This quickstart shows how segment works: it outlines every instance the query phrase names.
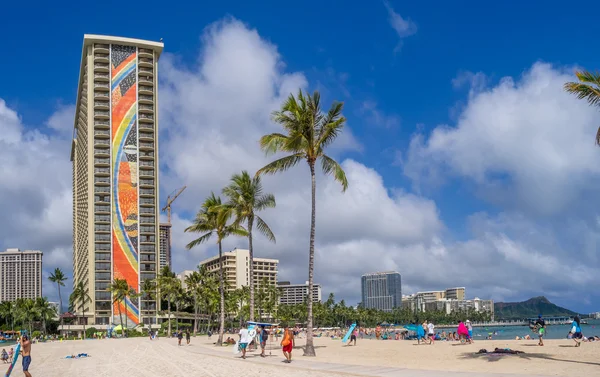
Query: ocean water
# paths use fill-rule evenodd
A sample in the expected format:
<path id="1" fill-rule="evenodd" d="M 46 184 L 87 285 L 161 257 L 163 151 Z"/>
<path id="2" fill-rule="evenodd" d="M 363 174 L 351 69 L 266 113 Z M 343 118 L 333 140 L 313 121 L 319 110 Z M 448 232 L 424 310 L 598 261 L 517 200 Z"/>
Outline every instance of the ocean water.
<path id="1" fill-rule="evenodd" d="M 504 340 L 515 339 L 516 336 L 523 337 L 528 334 L 532 337 L 537 336 L 537 334 L 532 332 L 527 326 L 508 326 L 504 327 L 489 327 L 485 328 L 479 327 L 474 327 L 474 339 L 485 339 L 492 332 L 492 339 Z M 571 325 L 548 325 L 546 331 L 545 339 L 566 339 L 567 335 L 571 329 Z M 591 321 L 587 324 L 580 325 L 584 336 L 600 336 L 600 321 Z"/>

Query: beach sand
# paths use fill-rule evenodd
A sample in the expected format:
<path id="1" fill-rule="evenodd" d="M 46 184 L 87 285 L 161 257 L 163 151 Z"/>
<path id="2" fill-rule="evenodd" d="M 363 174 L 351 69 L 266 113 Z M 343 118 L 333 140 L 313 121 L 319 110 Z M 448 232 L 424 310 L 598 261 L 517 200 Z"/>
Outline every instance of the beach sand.
<path id="1" fill-rule="evenodd" d="M 456 345 L 446 342 L 438 342 L 434 345 L 416 345 L 410 341 L 394 341 L 358 340 L 358 346 L 344 346 L 341 341 L 324 338 L 316 338 L 317 358 L 302 357 L 302 349 L 294 349 L 294 362 L 288 365 L 281 362 L 283 358 L 275 341 L 270 342 L 272 356 L 265 359 L 258 357 L 258 351 L 250 352 L 246 361 L 232 355 L 232 346 L 217 348 L 211 344 L 217 339 L 214 335 L 211 340 L 206 337 L 193 337 L 191 345 L 178 347 L 176 339 L 163 338 L 151 341 L 146 338 L 116 339 L 73 341 L 34 344 L 32 350 L 32 364 L 30 371 L 33 376 L 129 376 L 167 377 L 174 376 L 280 376 L 293 377 L 297 376 L 320 377 L 345 375 L 326 370 L 332 363 L 358 366 L 343 369 L 347 372 L 358 371 L 368 374 L 368 366 L 407 368 L 406 373 L 389 374 L 406 376 L 417 375 L 447 375 L 436 372 L 430 374 L 411 370 L 451 371 L 474 372 L 471 376 L 493 373 L 553 376 L 599 375 L 600 343 L 585 343 L 579 348 L 575 348 L 570 340 L 549 340 L 544 347 L 537 347 L 535 341 L 491 341 L 481 340 L 471 345 Z M 481 347 L 492 351 L 495 347 L 516 349 L 527 352 L 522 356 L 508 355 L 497 358 L 474 355 Z M 66 355 L 88 352 L 93 357 L 78 359 L 65 359 Z M 22 376 L 20 359 L 11 376 Z M 297 347 L 304 345 L 304 339 L 298 339 Z"/>

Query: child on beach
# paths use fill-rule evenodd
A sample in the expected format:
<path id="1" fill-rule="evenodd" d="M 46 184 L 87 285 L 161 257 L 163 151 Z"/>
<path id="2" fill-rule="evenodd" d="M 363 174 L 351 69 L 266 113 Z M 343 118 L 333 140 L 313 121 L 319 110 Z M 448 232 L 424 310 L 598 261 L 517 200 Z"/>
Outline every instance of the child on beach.
<path id="1" fill-rule="evenodd" d="M 544 346 L 543 341 L 543 337 L 545 334 L 546 326 L 541 314 L 539 316 L 538 314 L 538 319 L 535 323 L 535 324 L 538 328 L 539 343 L 537 344 L 540 346 Z"/>
<path id="2" fill-rule="evenodd" d="M 8 363 L 8 354 L 5 349 L 2 349 L 0 356 L 0 358 L 4 363 Z"/>
<path id="3" fill-rule="evenodd" d="M 576 342 L 576 347 L 579 347 L 583 338 L 583 335 L 581 331 L 580 320 L 579 316 L 575 316 L 574 320 L 572 323 L 572 327 L 570 333 L 572 335 L 572 339 Z"/>

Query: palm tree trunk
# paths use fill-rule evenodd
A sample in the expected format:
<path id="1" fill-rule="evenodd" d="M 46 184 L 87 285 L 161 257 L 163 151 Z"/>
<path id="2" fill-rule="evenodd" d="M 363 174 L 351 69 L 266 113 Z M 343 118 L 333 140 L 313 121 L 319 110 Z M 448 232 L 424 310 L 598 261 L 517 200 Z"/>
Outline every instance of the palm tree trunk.
<path id="1" fill-rule="evenodd" d="M 254 296 L 255 291 L 254 288 L 254 281 L 253 252 L 253 243 L 252 232 L 254 217 L 249 215 L 248 220 L 248 230 L 249 252 L 249 311 L 250 309 L 249 316 L 249 320 L 254 322 L 254 305 L 255 307 Z"/>
<path id="2" fill-rule="evenodd" d="M 62 316 L 62 299 L 60 287 L 60 284 L 56 284 L 58 285 L 59 301 L 59 315 L 61 327 L 61 329 L 63 328 L 64 324 Z"/>
<path id="3" fill-rule="evenodd" d="M 120 321 L 122 336 L 123 337 L 124 337 L 124 333 L 123 320 L 121 308 L 119 303 L 117 300 L 118 309 L 119 313 Z"/>
<path id="4" fill-rule="evenodd" d="M 220 302 L 220 317 L 219 334 L 218 339 L 215 346 L 221 346 L 223 341 L 224 330 L 225 318 L 225 306 L 224 283 L 223 269 L 222 248 L 222 244 L 219 240 L 218 246 L 219 248 L 219 280 Z"/>
<path id="5" fill-rule="evenodd" d="M 129 327 L 128 326 L 128 318 L 127 301 L 126 303 L 127 297 L 125 297 L 123 303 L 124 303 L 125 311 L 125 328 Z"/>
<path id="6" fill-rule="evenodd" d="M 314 249 L 316 214 L 316 188 L 315 165 L 314 161 L 309 162 L 311 174 L 311 200 L 312 198 L 311 221 L 309 252 L 309 265 L 308 288 L 307 317 L 307 324 L 306 345 L 304 351 L 304 356 L 316 356 L 313 339 L 313 287 L 314 265 Z"/>
<path id="7" fill-rule="evenodd" d="M 177 313 L 179 313 L 179 304 L 177 300 L 176 302 L 176 319 L 175 317 L 176 321 L 176 332 L 179 332 L 179 328 L 177 315 L 178 315 Z"/>
<path id="8" fill-rule="evenodd" d="M 198 331 L 198 308 L 197 295 L 195 292 L 194 297 L 194 311 L 195 309 L 194 318 L 194 333 L 195 335 Z"/>
<path id="9" fill-rule="evenodd" d="M 83 319 L 82 317 L 83 323 L 83 332 L 82 339 L 86 339 L 86 329 L 85 325 L 86 321 L 85 312 L 85 303 L 84 301 L 82 309 L 83 315 Z"/>
<path id="10" fill-rule="evenodd" d="M 168 305 L 168 337 L 171 337 L 171 303 L 170 298 L 167 299 Z"/>

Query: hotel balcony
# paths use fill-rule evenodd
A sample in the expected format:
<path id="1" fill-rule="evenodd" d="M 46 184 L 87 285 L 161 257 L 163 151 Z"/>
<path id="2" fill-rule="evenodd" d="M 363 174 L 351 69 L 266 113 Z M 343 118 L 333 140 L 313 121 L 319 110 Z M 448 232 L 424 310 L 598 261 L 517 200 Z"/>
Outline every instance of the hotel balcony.
<path id="1" fill-rule="evenodd" d="M 146 196 L 154 197 L 155 195 L 155 190 L 153 189 L 140 189 L 139 191 L 139 195 L 148 197 Z"/>
<path id="2" fill-rule="evenodd" d="M 140 142 L 139 147 L 140 150 L 153 150 L 154 148 L 154 143 L 150 142 Z"/>
<path id="3" fill-rule="evenodd" d="M 95 208 L 95 213 L 98 214 L 110 214 L 110 206 L 109 204 L 105 204 L 99 205 L 101 204 L 96 204 L 94 208 Z"/>
<path id="4" fill-rule="evenodd" d="M 109 45 L 107 44 L 101 44 L 97 43 L 95 44 L 94 45 L 94 53 L 109 54 Z"/>
<path id="5" fill-rule="evenodd" d="M 94 63 L 94 71 L 95 73 L 102 72 L 109 72 L 109 64 L 107 63 Z"/>
<path id="6" fill-rule="evenodd" d="M 110 174 L 110 168 L 108 167 L 98 167 L 94 168 L 94 175 L 97 176 L 109 176 Z"/>
<path id="7" fill-rule="evenodd" d="M 94 188 L 94 192 L 95 194 L 110 193 L 110 187 L 102 186 L 97 186 L 95 187 Z"/>
<path id="8" fill-rule="evenodd" d="M 96 138 L 98 139 L 94 139 L 94 146 L 99 147 L 103 147 L 107 148 L 110 146 L 110 142 L 108 139 L 104 139 Z"/>
<path id="9" fill-rule="evenodd" d="M 139 80 L 138 80 L 140 85 L 144 85 L 153 86 L 154 84 L 153 78 L 149 76 L 143 75 L 140 74 L 139 76 Z"/>
<path id="10" fill-rule="evenodd" d="M 139 48 L 138 51 L 138 55 L 140 59 L 144 58 L 153 59 L 153 52 L 151 49 Z"/>
<path id="11" fill-rule="evenodd" d="M 152 130 L 153 132 L 154 126 L 152 123 L 139 123 L 139 127 L 142 131 L 142 129 L 147 130 Z"/>
<path id="12" fill-rule="evenodd" d="M 139 75 L 144 75 L 152 77 L 153 75 L 153 68 L 145 67 L 139 67 L 138 70 Z"/>
<path id="13" fill-rule="evenodd" d="M 110 159 L 108 158 L 95 158 L 94 161 L 94 165 L 97 166 L 109 166 L 110 162 Z"/>
<path id="14" fill-rule="evenodd" d="M 139 112 L 144 113 L 148 113 L 153 114 L 154 112 L 154 105 L 152 104 L 141 104 L 138 106 Z"/>
<path id="15" fill-rule="evenodd" d="M 94 87 L 95 91 L 109 91 L 110 87 L 110 86 L 108 82 L 94 82 Z"/>
<path id="16" fill-rule="evenodd" d="M 153 104 L 154 102 L 154 97 L 151 95 L 145 95 L 139 94 L 138 97 L 138 101 L 140 104 L 143 103 Z"/>
<path id="17" fill-rule="evenodd" d="M 149 123 L 153 123 L 154 119 L 154 115 L 153 114 L 139 113 L 139 121 L 142 122 Z"/>
<path id="18" fill-rule="evenodd" d="M 153 169 L 149 168 L 145 168 L 147 169 L 143 169 L 139 170 L 139 176 L 142 177 L 154 177 L 154 173 Z M 153 164 L 154 163 L 150 164 L 153 165 Z"/>
<path id="19" fill-rule="evenodd" d="M 143 131 L 147 128 L 141 126 L 146 124 L 144 123 L 140 123 L 140 127 L 139 138 L 140 141 L 153 141 L 154 137 L 154 135 L 151 131 L 150 133 Z"/>
<path id="20" fill-rule="evenodd" d="M 94 98 L 95 100 L 98 99 L 102 100 L 103 99 L 107 101 L 109 100 L 109 92 L 105 91 L 97 91 L 95 92 L 94 93 Z"/>
<path id="21" fill-rule="evenodd" d="M 153 207 L 155 203 L 155 199 L 153 198 L 148 198 L 144 197 L 139 199 L 140 206 L 151 206 Z"/>
<path id="22" fill-rule="evenodd" d="M 109 63 L 109 55 L 107 50 L 107 53 L 94 53 L 94 63 Z"/>
<path id="23" fill-rule="evenodd" d="M 139 155 L 140 160 L 154 160 L 154 152 L 150 151 L 141 151 L 140 150 Z"/>
<path id="24" fill-rule="evenodd" d="M 94 128 L 97 129 L 103 129 L 108 130 L 110 127 L 110 121 L 107 119 L 95 119 L 94 122 Z"/>
<path id="25" fill-rule="evenodd" d="M 109 138 L 110 136 L 110 131 L 108 130 L 100 130 L 96 129 L 95 131 L 94 129 L 94 136 L 100 138 Z"/>
<path id="26" fill-rule="evenodd" d="M 94 222 L 97 223 L 110 223 L 110 215 L 95 215 L 94 218 Z M 98 250 L 103 250 L 101 249 L 95 249 Z M 110 250 L 110 249 L 111 248 L 107 249 Z"/>
<path id="27" fill-rule="evenodd" d="M 94 105 L 94 109 L 103 110 L 109 111 L 109 102 L 96 99 L 95 98 Z"/>
<path id="28" fill-rule="evenodd" d="M 152 86 L 140 85 L 139 88 L 139 94 L 145 94 L 149 95 L 153 94 L 153 88 Z"/>
<path id="29" fill-rule="evenodd" d="M 101 81 L 106 82 L 110 81 L 110 77 L 108 73 L 100 72 L 94 74 L 94 81 Z"/>

